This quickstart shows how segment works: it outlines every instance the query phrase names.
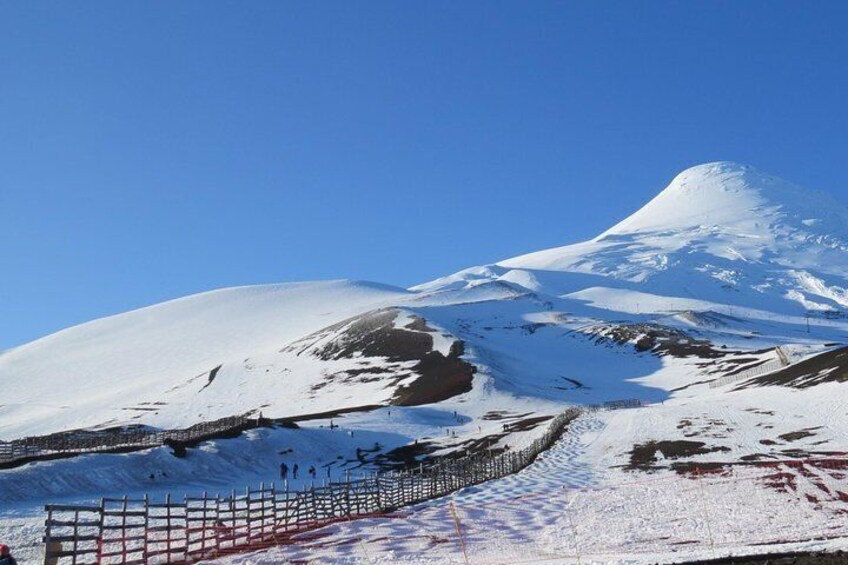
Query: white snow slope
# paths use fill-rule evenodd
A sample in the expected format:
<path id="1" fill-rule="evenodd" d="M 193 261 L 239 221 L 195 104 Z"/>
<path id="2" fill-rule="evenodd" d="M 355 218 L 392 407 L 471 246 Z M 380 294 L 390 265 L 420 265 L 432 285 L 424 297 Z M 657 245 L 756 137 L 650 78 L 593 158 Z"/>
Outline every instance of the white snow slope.
<path id="1" fill-rule="evenodd" d="M 580 485 L 609 481 L 607 468 L 623 465 L 634 445 L 652 441 L 698 440 L 722 450 L 680 458 L 684 461 L 786 456 L 788 448 L 848 453 L 843 423 L 833 411 L 847 396 L 839 380 L 801 390 L 788 386 L 709 388 L 708 381 L 762 363 L 797 362 L 846 341 L 848 330 L 848 208 L 825 193 L 810 191 L 742 165 L 720 161 L 687 169 L 641 210 L 590 241 L 542 251 L 470 269 L 408 289 L 354 281 L 315 282 L 226 289 L 184 298 L 74 327 L 11 350 L 0 356 L 0 441 L 79 428 L 101 428 L 133 424 L 172 428 L 231 415 L 262 412 L 266 417 L 288 417 L 375 404 L 399 404 L 410 388 L 440 386 L 454 377 L 424 375 L 420 362 L 426 356 L 449 360 L 457 354 L 476 369 L 473 379 L 432 401 L 421 397 L 410 406 L 338 418 L 341 426 L 358 434 L 334 441 L 336 453 L 353 452 L 373 432 L 387 448 L 426 438 L 440 449 L 501 431 L 501 416 L 515 421 L 529 414 L 553 414 L 567 405 L 631 398 L 653 403 L 645 425 L 637 409 L 630 419 L 612 418 L 579 463 Z M 161 450 L 118 456 L 121 478 L 109 483 L 107 465 L 60 461 L 0 472 L 0 500 L 21 509 L 59 495 L 43 474 L 63 472 L 63 498 L 86 498 L 99 494 L 87 473 L 95 465 L 102 490 L 142 489 L 150 467 L 170 468 Z M 239 451 L 221 439 L 194 456 L 215 485 L 275 472 L 274 450 L 254 459 L 255 465 L 239 470 L 214 463 L 214 453 Z M 282 446 L 297 444 L 300 457 L 332 462 L 333 455 L 291 438 L 288 430 L 268 437 Z M 197 486 L 181 461 L 170 480 L 157 478 L 157 488 Z M 777 436 L 812 429 L 810 439 L 786 441 Z M 730 439 L 715 437 L 719 420 L 733 429 Z M 541 427 L 521 437 L 501 441 L 518 446 Z M 529 482 L 527 492 L 548 487 Z M 128 478 L 136 466 L 145 474 Z"/>
<path id="2" fill-rule="evenodd" d="M 505 390 L 550 398 L 549 382 L 563 372 L 579 374 L 581 365 L 596 366 L 594 350 L 578 342 L 561 348 L 560 330 L 613 321 L 654 322 L 672 326 L 692 326 L 690 311 L 724 315 L 721 342 L 740 345 L 735 333 L 750 338 L 753 330 L 764 334 L 757 344 L 840 341 L 846 324 L 838 318 L 848 305 L 848 209 L 825 194 L 813 192 L 733 163 L 711 163 L 686 170 L 643 209 L 591 241 L 547 250 L 472 269 L 407 290 L 372 283 L 336 281 L 233 288 L 200 294 L 73 327 L 14 349 L 0 357 L 0 380 L 5 394 L 0 407 L 0 440 L 77 428 L 138 423 L 171 428 L 260 409 L 270 416 L 287 416 L 386 401 L 392 394 L 360 385 L 310 400 L 305 393 L 327 369 L 327 363 L 283 351 L 289 344 L 350 317 L 390 306 L 406 307 L 467 343 L 466 359 L 473 360 Z M 635 390 L 617 373 L 596 388 L 615 395 L 658 397 L 656 393 Z M 624 372 L 633 378 L 655 373 L 661 364 L 658 360 L 628 361 Z M 805 336 L 808 312 L 823 314 L 812 319 L 813 332 Z M 517 373 L 533 373 L 533 378 L 516 384 Z M 208 383 L 210 371 L 221 365 L 213 383 Z"/>

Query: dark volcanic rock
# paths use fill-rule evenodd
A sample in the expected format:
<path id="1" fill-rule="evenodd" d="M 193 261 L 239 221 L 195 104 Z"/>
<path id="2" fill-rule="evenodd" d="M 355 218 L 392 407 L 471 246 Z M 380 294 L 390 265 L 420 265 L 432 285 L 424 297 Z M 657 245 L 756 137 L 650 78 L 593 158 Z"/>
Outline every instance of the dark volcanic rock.
<path id="1" fill-rule="evenodd" d="M 361 316 L 353 320 L 340 336 L 317 350 L 315 354 L 318 358 L 325 360 L 349 359 L 359 354 L 364 357 L 384 357 L 391 361 L 404 361 L 421 359 L 433 349 L 433 337 L 421 330 L 403 329 L 394 328 L 394 323 L 399 311 L 389 309 L 378 311 Z"/>
<path id="2" fill-rule="evenodd" d="M 391 404 L 403 406 L 410 406 L 438 402 L 472 390 L 473 376 L 476 370 L 474 366 L 460 359 L 464 352 L 464 343 L 456 340 L 452 345 L 449 355 L 445 357 L 442 353 L 435 351 L 428 352 L 412 370 L 422 376 L 410 384 L 400 387 L 396 392 Z"/>
<path id="3" fill-rule="evenodd" d="M 476 367 L 462 359 L 465 344 L 460 340 L 454 340 L 447 355 L 434 349 L 434 335 L 437 331 L 429 326 L 423 317 L 412 315 L 412 320 L 401 327 L 397 322 L 401 310 L 391 308 L 373 311 L 344 321 L 319 331 L 291 347 L 298 355 L 307 354 L 323 361 L 355 360 L 361 366 L 327 374 L 326 379 L 312 386 L 314 394 L 321 394 L 321 389 L 335 382 L 349 383 L 383 381 L 387 387 L 398 386 L 389 402 L 394 405 L 410 406 L 438 402 L 471 390 Z M 405 384 L 397 386 L 402 380 Z"/>
<path id="4" fill-rule="evenodd" d="M 655 465 L 659 462 L 656 455 L 660 452 L 665 459 L 673 459 L 690 457 L 715 452 L 730 452 L 729 448 L 722 446 L 707 446 L 704 442 L 681 440 L 667 441 L 651 441 L 644 444 L 635 445 L 630 453 L 630 463 L 627 468 L 631 470 L 649 470 L 659 468 Z"/>

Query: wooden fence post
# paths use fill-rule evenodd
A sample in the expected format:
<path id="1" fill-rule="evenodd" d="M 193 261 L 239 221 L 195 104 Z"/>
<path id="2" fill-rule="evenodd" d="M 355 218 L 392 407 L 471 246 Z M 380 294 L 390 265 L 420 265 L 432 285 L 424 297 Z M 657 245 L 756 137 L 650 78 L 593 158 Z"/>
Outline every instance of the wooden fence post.
<path id="1" fill-rule="evenodd" d="M 522 450 L 502 450 L 497 456 L 491 441 L 483 452 L 458 458 L 443 459 L 425 468 L 423 464 L 400 471 L 393 470 L 368 476 L 352 482 L 348 468 L 342 481 L 329 482 L 317 490 L 314 484 L 291 493 L 286 482 L 281 493 L 272 481 L 269 489 L 263 481 L 257 491 L 247 486 L 244 497 L 237 497 L 234 489 L 229 499 L 212 498 L 205 491 L 202 498 L 184 497 L 182 504 L 173 501 L 168 493 L 163 504 L 150 504 L 148 496 L 134 502 L 132 511 L 127 497 L 110 500 L 121 504 L 117 510 L 108 509 L 104 498 L 97 507 L 47 505 L 45 564 L 54 565 L 53 556 L 64 550 L 60 539 L 72 545 L 69 557 L 74 565 L 88 554 L 96 554 L 98 562 L 119 556 L 122 562 L 133 561 L 129 555 L 141 554 L 140 563 L 187 561 L 213 553 L 219 555 L 227 550 L 236 551 L 241 546 L 262 545 L 291 529 L 301 530 L 341 518 L 391 510 L 441 496 L 462 488 L 518 472 L 529 464 L 542 452 L 552 446 L 567 426 L 581 412 L 570 410 L 551 420 L 546 432 Z M 171 439 L 184 441 L 244 423 L 244 419 L 232 418 L 167 432 L 133 432 L 115 436 L 87 435 L 70 442 L 69 436 L 24 442 L 25 449 L 98 449 L 107 446 Z M 59 507 L 71 513 L 72 520 L 57 520 L 55 516 Z M 60 536 L 53 531 L 56 523 L 72 529 L 69 535 Z M 81 518 L 81 512 L 97 513 L 97 520 Z M 128 534 L 130 529 L 142 529 L 142 534 Z M 14 451 L 15 447 L 8 448 L 0 443 L 0 450 Z M 96 541 L 96 547 L 79 545 Z M 107 527 L 104 522 L 108 514 L 111 518 Z M 157 513 L 151 516 L 151 508 L 157 508 Z M 114 534 L 104 537 L 106 529 Z M 80 528 L 89 528 L 81 536 Z"/>

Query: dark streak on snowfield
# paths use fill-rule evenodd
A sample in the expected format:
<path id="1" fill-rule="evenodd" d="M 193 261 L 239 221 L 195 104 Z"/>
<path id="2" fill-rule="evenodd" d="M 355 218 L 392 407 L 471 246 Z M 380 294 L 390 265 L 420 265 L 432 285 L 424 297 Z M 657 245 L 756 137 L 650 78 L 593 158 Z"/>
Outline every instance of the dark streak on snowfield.
<path id="1" fill-rule="evenodd" d="M 848 564 L 848 554 L 840 552 L 832 553 L 787 553 L 747 556 L 743 556 L 709 560 L 679 562 L 679 565 L 844 565 Z"/>
<path id="2" fill-rule="evenodd" d="M 203 390 L 207 388 L 214 382 L 215 378 L 222 367 L 222 365 L 218 365 L 209 372 L 207 384 L 200 390 Z"/>
<path id="3" fill-rule="evenodd" d="M 354 413 L 371 411 L 381 407 L 380 405 L 364 405 L 360 406 L 350 407 L 336 410 L 311 413 L 274 419 L 274 421 L 284 426 L 312 420 L 321 420 L 328 419 Z"/>
<path id="4" fill-rule="evenodd" d="M 668 467 L 664 465 L 658 465 L 657 453 L 661 453 L 665 459 L 675 459 L 717 452 L 731 452 L 729 448 L 722 446 L 708 446 L 703 442 L 680 440 L 674 441 L 653 441 L 635 446 L 630 453 L 630 462 L 626 469 L 633 471 L 652 471 Z"/>

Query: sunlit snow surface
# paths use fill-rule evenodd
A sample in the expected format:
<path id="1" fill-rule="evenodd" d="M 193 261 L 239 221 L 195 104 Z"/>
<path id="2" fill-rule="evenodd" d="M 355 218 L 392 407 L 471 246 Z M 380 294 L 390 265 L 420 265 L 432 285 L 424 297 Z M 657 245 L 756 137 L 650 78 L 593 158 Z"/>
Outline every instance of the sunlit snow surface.
<path id="1" fill-rule="evenodd" d="M 848 480 L 843 473 L 807 465 L 802 473 L 791 467 L 736 467 L 727 473 L 682 476 L 670 471 L 634 475 L 616 467 L 626 462 L 617 449 L 622 438 L 637 440 L 656 436 L 655 426 L 672 414 L 691 416 L 694 412 L 685 405 L 675 405 L 666 411 L 660 408 L 589 415 L 579 420 L 565 437 L 530 468 L 514 476 L 464 490 L 448 498 L 421 505 L 386 518 L 360 520 L 327 527 L 312 539 L 262 552 L 218 559 L 215 563 L 263 565 L 284 562 L 347 563 L 466 563 L 487 564 L 540 563 L 658 563 L 767 552 L 843 548 L 848 529 L 843 520 L 848 503 L 844 498 Z M 736 424 L 737 410 L 708 405 L 703 410 Z M 721 458 L 705 456 L 704 462 Z"/>
<path id="2" fill-rule="evenodd" d="M 568 405 L 632 398 L 651 403 L 650 408 L 592 415 L 580 420 L 558 446 L 525 472 L 454 496 L 473 563 L 568 560 L 580 553 L 581 561 L 668 561 L 672 555 L 704 558 L 752 547 L 755 542 L 796 541 L 827 532 L 838 501 L 809 502 L 804 496 L 765 486 L 753 469 L 734 467 L 732 478 L 693 480 L 669 470 L 662 460 L 653 473 L 625 470 L 633 446 L 652 441 L 698 441 L 718 450 L 683 461 L 737 461 L 746 456 L 782 457 L 791 450 L 807 453 L 848 453 L 844 383 L 828 383 L 802 390 L 786 387 L 710 388 L 707 382 L 732 370 L 735 362 L 753 364 L 775 359 L 777 344 L 794 362 L 828 349 L 823 344 L 845 343 L 848 332 L 848 211 L 835 200 L 734 163 L 713 163 L 686 170 L 639 212 L 592 240 L 472 268 L 407 290 L 352 280 L 224 289 L 185 298 L 70 328 L 0 355 L 0 440 L 77 428 L 136 424 L 171 428 L 248 412 L 284 417 L 390 402 L 399 385 L 390 378 L 414 364 L 382 357 L 319 358 L 316 353 L 329 340 L 343 340 L 352 320 L 391 309 L 394 328 L 402 330 L 424 320 L 433 351 L 446 356 L 457 341 L 465 343 L 463 359 L 477 367 L 472 390 L 433 405 L 360 412 L 336 418 L 333 431 L 327 419 L 308 422 L 302 430 L 259 430 L 234 440 L 208 442 L 178 461 L 166 449 L 35 464 L 0 473 L 0 533 L 25 546 L 37 537 L 38 507 L 48 501 L 93 499 L 102 494 L 220 491 L 274 478 L 281 459 L 329 467 L 333 473 L 357 472 L 356 450 L 380 444 L 383 452 L 427 437 L 439 451 L 501 430 L 501 423 L 486 414 L 554 414 Z M 284 558 L 319 558 L 329 562 L 462 562 L 448 505 L 438 502 L 420 506 L 408 519 L 369 520 L 331 528 L 332 536 L 322 542 L 230 559 L 237 563 L 275 563 Z M 655 354 L 633 348 L 640 337 L 654 329 L 685 332 L 684 343 L 703 343 L 728 355 L 720 359 Z M 541 428 L 499 440 L 517 447 L 529 441 Z M 345 378 L 365 366 L 368 378 Z M 620 343 L 611 337 L 625 329 L 629 337 Z"/>

